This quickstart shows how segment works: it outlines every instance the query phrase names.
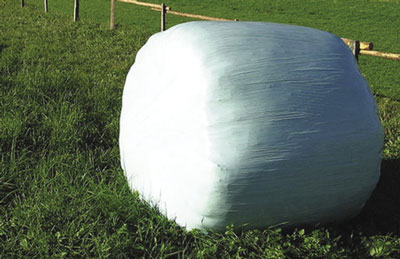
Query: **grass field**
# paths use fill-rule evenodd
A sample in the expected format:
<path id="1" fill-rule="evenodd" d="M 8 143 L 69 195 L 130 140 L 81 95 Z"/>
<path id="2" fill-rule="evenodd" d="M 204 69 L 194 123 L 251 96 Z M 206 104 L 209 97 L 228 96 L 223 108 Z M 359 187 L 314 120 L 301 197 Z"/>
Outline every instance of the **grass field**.
<path id="1" fill-rule="evenodd" d="M 140 200 L 137 194 L 130 191 L 119 165 L 118 137 L 122 90 L 126 74 L 133 62 L 137 51 L 153 33 L 159 30 L 159 13 L 147 9 L 121 3 L 117 3 L 117 31 L 107 31 L 109 0 L 88 0 L 81 3 L 81 22 L 72 23 L 72 1 L 49 0 L 49 14 L 42 11 L 42 1 L 28 0 L 25 8 L 20 8 L 18 1 L 0 0 L 0 13 L 3 19 L 0 29 L 0 258 L 42 257 L 61 258 L 283 258 L 363 258 L 371 257 L 392 258 L 400 257 L 400 62 L 369 57 L 360 57 L 360 69 L 370 84 L 380 109 L 380 117 L 385 129 L 385 143 L 380 181 L 367 205 L 357 217 L 347 222 L 289 230 L 271 229 L 240 232 L 229 226 L 224 233 L 188 232 L 169 221 Z M 167 1 L 175 10 L 212 16 L 245 20 L 269 21 L 303 25 L 330 31 L 340 36 L 374 42 L 376 50 L 399 53 L 400 3 L 396 1 L 237 1 L 202 1 L 195 5 L 190 1 Z M 168 16 L 168 26 L 189 20 L 184 18 Z"/>

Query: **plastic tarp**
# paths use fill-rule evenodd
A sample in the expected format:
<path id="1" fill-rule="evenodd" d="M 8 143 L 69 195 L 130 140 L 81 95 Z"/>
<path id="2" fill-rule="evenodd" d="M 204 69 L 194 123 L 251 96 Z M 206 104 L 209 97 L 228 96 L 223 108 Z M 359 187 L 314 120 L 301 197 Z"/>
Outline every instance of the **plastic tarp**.
<path id="1" fill-rule="evenodd" d="M 124 89 L 120 125 L 121 164 L 132 189 L 138 191 L 143 199 L 158 207 L 163 214 L 189 229 L 223 229 L 227 224 L 248 228 L 260 228 L 342 220 L 357 215 L 371 194 L 379 178 L 383 130 L 378 118 L 376 104 L 351 52 L 341 39 L 327 32 L 305 27 L 261 22 L 191 22 L 175 26 L 166 31 L 153 35 L 138 53 L 134 64 L 129 71 Z"/>

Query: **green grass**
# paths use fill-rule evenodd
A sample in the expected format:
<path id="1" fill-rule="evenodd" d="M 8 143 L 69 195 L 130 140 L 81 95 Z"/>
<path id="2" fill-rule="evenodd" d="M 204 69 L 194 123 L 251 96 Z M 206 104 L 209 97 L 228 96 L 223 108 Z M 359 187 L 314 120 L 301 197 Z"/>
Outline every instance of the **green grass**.
<path id="1" fill-rule="evenodd" d="M 3 18 L 0 29 L 0 258 L 42 257 L 61 258 L 142 258 L 194 258 L 333 258 L 400 257 L 400 106 L 400 62 L 367 57 L 360 57 L 360 68 L 373 88 L 380 110 L 380 117 L 385 129 L 385 144 L 380 182 L 361 214 L 350 221 L 322 226 L 307 226 L 303 229 L 282 230 L 278 229 L 257 230 L 240 232 L 229 226 L 224 233 L 211 232 L 207 234 L 196 231 L 188 232 L 167 219 L 139 199 L 138 195 L 130 191 L 119 165 L 118 136 L 119 116 L 124 80 L 138 50 L 152 33 L 158 30 L 159 18 L 157 13 L 141 7 L 132 7 L 137 17 L 132 17 L 129 5 L 117 3 L 118 27 L 114 32 L 107 31 L 109 1 L 81 1 L 82 21 L 72 24 L 72 1 L 50 0 L 50 13 L 44 14 L 40 1 L 27 1 L 27 6 L 22 9 L 17 1 L 0 0 L 0 13 Z M 398 41 L 399 20 L 395 18 L 399 10 L 399 2 L 362 1 L 293 1 L 259 1 L 222 1 L 218 5 L 211 1 L 201 1 L 197 7 L 190 1 L 174 1 L 166 2 L 177 10 L 221 17 L 280 22 L 304 25 L 327 30 L 345 37 L 374 41 L 377 50 L 400 52 Z M 168 16 L 169 26 L 189 19 Z"/>
<path id="2" fill-rule="evenodd" d="M 341 37 L 373 42 L 376 50 L 395 53 L 400 53 L 399 35 L 400 21 L 398 17 L 400 10 L 400 2 L 396 0 L 381 1 L 377 0 L 367 0 L 353 1 L 343 0 L 323 1 L 319 0 L 299 1 L 283 0 L 279 1 L 269 0 L 260 0 L 246 1 L 240 0 L 218 1 L 206 0 L 194 2 L 189 0 L 170 0 L 166 1 L 142 0 L 146 2 L 159 3 L 164 2 L 174 10 L 179 11 L 229 19 L 237 18 L 244 21 L 263 21 L 293 24 L 311 27 L 331 32 Z M 400 62 L 389 60 L 385 60 L 373 57 L 363 56 L 360 60 L 360 66 L 371 87 L 376 94 L 393 97 L 400 100 L 400 78 L 398 74 L 400 67 Z M 149 8 L 120 2 L 116 4 L 116 23 L 121 27 L 127 26 L 142 31 L 146 31 L 152 34 L 160 30 L 160 14 Z M 109 23 L 110 0 L 88 0 L 81 3 L 81 19 L 94 21 L 105 26 Z M 51 0 L 49 4 L 49 11 L 67 14 L 72 21 L 73 1 L 59 0 Z M 167 15 L 167 28 L 193 19 L 171 15 Z M 33 4 L 43 9 L 43 0 L 27 0 Z"/>

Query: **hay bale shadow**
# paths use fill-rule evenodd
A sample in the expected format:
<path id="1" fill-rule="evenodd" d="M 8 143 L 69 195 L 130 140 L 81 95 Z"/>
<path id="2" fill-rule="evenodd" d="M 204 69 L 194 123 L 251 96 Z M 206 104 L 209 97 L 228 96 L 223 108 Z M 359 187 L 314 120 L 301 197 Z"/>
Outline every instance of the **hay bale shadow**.
<path id="1" fill-rule="evenodd" d="M 356 225 L 359 230 L 365 234 L 369 235 L 390 234 L 388 233 L 400 234 L 400 159 L 394 160 L 383 160 L 381 166 L 381 176 L 376 188 L 360 214 L 352 220 L 352 223 Z"/>
<path id="2" fill-rule="evenodd" d="M 394 159 L 392 160 L 383 160 L 381 166 L 381 175 L 378 183 L 370 198 L 358 216 L 346 222 L 338 223 L 328 224 L 328 228 L 338 235 L 348 236 L 353 236 L 353 234 L 366 236 L 385 235 L 400 235 L 400 159 Z"/>

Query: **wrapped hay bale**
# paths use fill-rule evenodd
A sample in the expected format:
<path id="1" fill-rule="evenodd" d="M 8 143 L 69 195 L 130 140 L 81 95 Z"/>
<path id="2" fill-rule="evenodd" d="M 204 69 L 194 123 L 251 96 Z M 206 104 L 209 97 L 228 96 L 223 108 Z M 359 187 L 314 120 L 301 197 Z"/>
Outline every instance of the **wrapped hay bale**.
<path id="1" fill-rule="evenodd" d="M 164 32 L 153 35 L 139 52 L 127 78 L 124 90 L 120 127 L 121 164 L 131 187 L 139 192 L 143 198 L 159 208 L 161 212 L 187 228 L 220 229 L 229 224 L 251 228 L 279 225 L 291 225 L 339 220 L 357 215 L 375 187 L 379 177 L 383 131 L 377 115 L 375 102 L 350 50 L 339 38 L 329 33 L 305 27 L 257 22 L 191 22 L 176 26 Z"/>

